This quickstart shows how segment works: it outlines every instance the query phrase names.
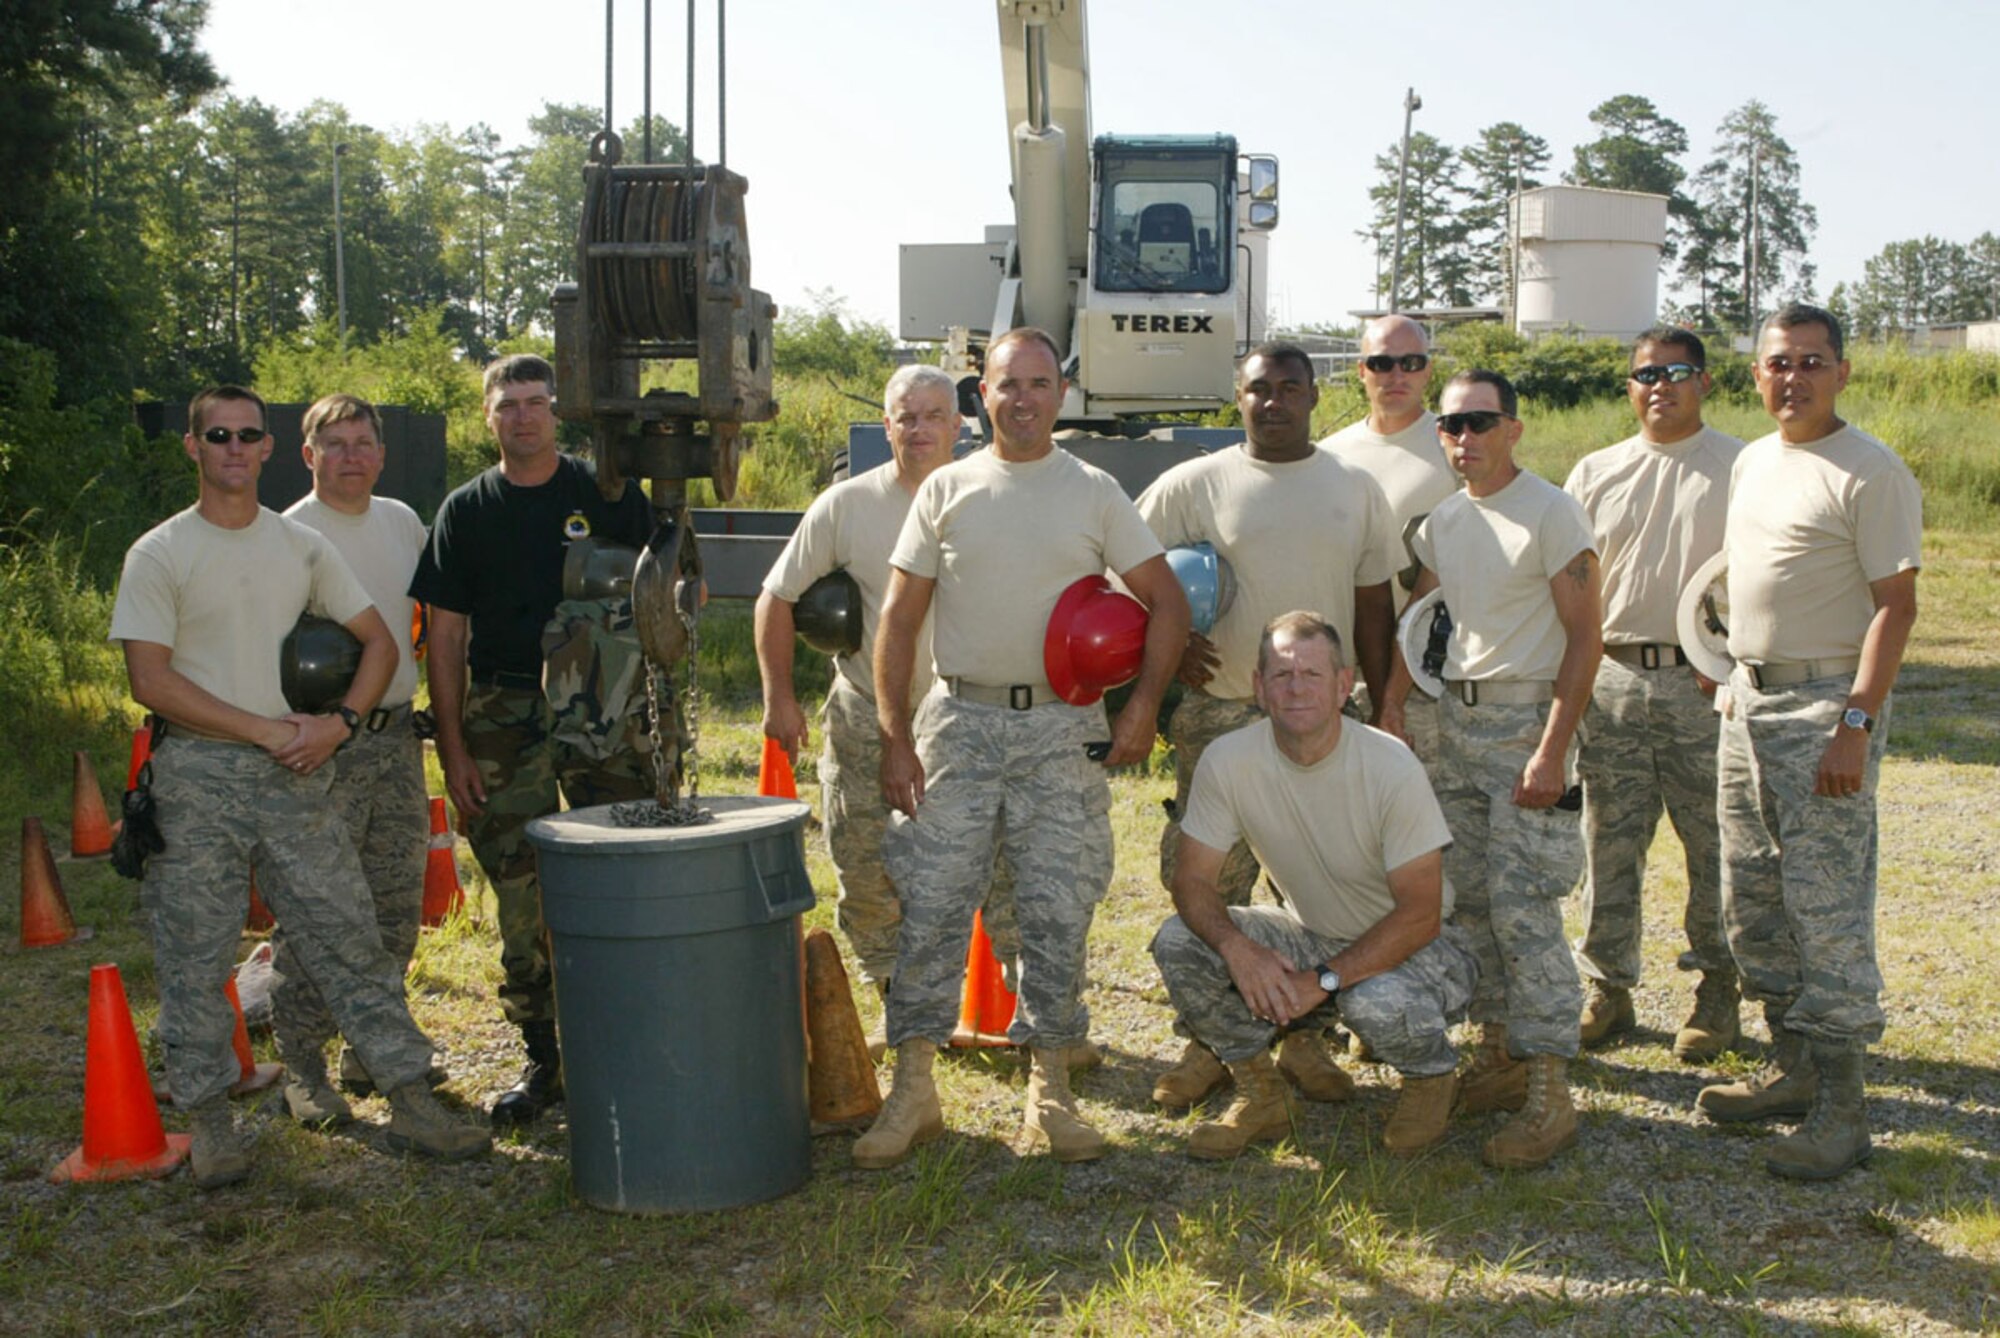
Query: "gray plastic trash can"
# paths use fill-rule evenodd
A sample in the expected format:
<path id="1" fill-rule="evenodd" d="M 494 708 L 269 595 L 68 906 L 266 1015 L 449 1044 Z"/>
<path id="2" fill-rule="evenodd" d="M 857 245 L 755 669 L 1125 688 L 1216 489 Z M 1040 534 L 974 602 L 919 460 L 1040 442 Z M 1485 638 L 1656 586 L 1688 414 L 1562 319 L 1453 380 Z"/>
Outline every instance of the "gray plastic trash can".
<path id="1" fill-rule="evenodd" d="M 526 833 L 537 850 L 564 1068 L 573 1183 L 580 1198 L 597 1207 L 633 1214 L 725 1208 L 769 1199 L 797 1189 L 809 1175 L 811 1148 L 798 917 L 815 903 L 804 862 L 802 830 L 810 809 L 799 801 L 755 797 L 703 798 L 716 820 L 696 827 L 620 827 L 603 805 L 537 819 Z"/>

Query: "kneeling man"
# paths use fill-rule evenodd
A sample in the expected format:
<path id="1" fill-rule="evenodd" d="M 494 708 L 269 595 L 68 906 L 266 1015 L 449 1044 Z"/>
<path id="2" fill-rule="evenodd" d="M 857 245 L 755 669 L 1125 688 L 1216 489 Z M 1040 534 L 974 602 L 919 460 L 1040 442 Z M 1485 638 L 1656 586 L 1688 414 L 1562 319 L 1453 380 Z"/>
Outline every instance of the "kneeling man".
<path id="1" fill-rule="evenodd" d="M 1292 612 L 1274 619 L 1262 634 L 1253 689 L 1267 718 L 1215 741 L 1200 761 L 1184 814 L 1172 892 L 1178 915 L 1166 920 L 1151 946 L 1174 1005 L 1195 1035 L 1229 1066 L 1236 1097 L 1220 1119 L 1195 1128 L 1189 1153 L 1212 1160 L 1234 1156 L 1252 1141 L 1282 1137 L 1292 1129 L 1288 1091 L 1268 1052 L 1280 1030 L 1319 1012 L 1316 1024 L 1340 1020 L 1403 1076 L 1402 1097 L 1383 1135 L 1391 1154 L 1410 1156 L 1441 1140 L 1455 1098 L 1457 1058 L 1446 1029 L 1466 1009 L 1475 985 L 1476 963 L 1458 928 L 1443 924 L 1451 906 L 1441 853 L 1451 838 L 1420 761 L 1399 740 L 1340 715 L 1355 679 L 1334 628 L 1316 613 Z M 1282 905 L 1225 907 L 1216 882 L 1227 853 L 1239 839 L 1246 841 L 1282 895 Z"/>

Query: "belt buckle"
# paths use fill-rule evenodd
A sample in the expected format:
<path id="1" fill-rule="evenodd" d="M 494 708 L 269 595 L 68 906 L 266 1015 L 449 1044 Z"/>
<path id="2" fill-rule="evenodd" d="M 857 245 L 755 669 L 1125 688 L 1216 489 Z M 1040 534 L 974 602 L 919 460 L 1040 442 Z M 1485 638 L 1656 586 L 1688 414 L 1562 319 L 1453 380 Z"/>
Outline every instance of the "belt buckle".
<path id="1" fill-rule="evenodd" d="M 370 712 L 365 722 L 365 729 L 371 733 L 379 733 L 387 727 L 391 721 L 393 713 L 387 709 L 377 707 Z"/>
<path id="2" fill-rule="evenodd" d="M 1016 684 L 1008 688 L 1008 706 L 1013 710 L 1022 711 L 1031 709 L 1034 705 L 1032 685 Z"/>
<path id="3" fill-rule="evenodd" d="M 1462 680 L 1457 683 L 1458 693 L 1463 704 L 1467 706 L 1476 706 L 1478 702 L 1478 689 L 1476 680 Z"/>
<path id="4" fill-rule="evenodd" d="M 1753 686 L 1761 692 L 1764 686 L 1761 666 L 1751 664 L 1744 667 Z"/>
<path id="5" fill-rule="evenodd" d="M 1653 643 L 1647 643 L 1640 646 L 1640 664 L 1643 669 L 1650 670 L 1658 670 L 1662 664 L 1661 647 Z"/>

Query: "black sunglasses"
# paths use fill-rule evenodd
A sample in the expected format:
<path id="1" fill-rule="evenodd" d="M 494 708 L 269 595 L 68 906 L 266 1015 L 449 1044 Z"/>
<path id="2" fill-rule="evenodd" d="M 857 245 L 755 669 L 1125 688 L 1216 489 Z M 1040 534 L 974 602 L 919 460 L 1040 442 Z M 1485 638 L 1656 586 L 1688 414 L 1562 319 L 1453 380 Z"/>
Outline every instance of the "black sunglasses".
<path id="1" fill-rule="evenodd" d="M 220 426 L 212 426 L 202 432 L 202 439 L 211 444 L 219 445 L 226 444 L 232 437 L 245 444 L 255 444 L 263 440 L 267 435 L 266 429 L 259 427 L 246 427 L 234 430 Z"/>
<path id="2" fill-rule="evenodd" d="M 1676 384 L 1684 382 L 1699 374 L 1703 369 L 1690 363 L 1676 362 L 1672 364 L 1640 366 L 1631 370 L 1630 379 L 1642 385 L 1651 386 L 1663 380 Z"/>
<path id="3" fill-rule="evenodd" d="M 1398 369 L 1406 373 L 1415 373 L 1423 370 L 1430 364 L 1428 354 L 1412 353 L 1398 356 L 1382 354 L 1366 356 L 1360 363 L 1366 370 L 1378 374 L 1385 374 Z"/>
<path id="4" fill-rule="evenodd" d="M 1445 435 L 1456 438 L 1469 432 L 1476 435 L 1492 432 L 1502 421 L 1512 419 L 1513 415 L 1497 411 L 1480 410 L 1439 415 L 1436 420 L 1438 430 Z"/>

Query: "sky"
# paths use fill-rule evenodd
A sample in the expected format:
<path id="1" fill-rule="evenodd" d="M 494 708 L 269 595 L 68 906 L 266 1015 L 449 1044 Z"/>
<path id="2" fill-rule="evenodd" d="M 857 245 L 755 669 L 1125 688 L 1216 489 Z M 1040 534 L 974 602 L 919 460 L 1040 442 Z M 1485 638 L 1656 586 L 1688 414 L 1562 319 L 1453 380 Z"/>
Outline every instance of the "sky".
<path id="1" fill-rule="evenodd" d="M 1237 0 L 1099 0 L 1088 9 L 1093 133 L 1234 133 L 1242 150 L 1279 156 L 1281 221 L 1272 241 L 1270 308 L 1281 325 L 1338 321 L 1374 301 L 1371 245 L 1361 240 L 1376 157 L 1399 139 L 1405 88 L 1423 98 L 1414 126 L 1458 147 L 1498 120 L 1514 120 L 1551 143 L 1551 180 L 1595 134 L 1587 112 L 1619 93 L 1641 94 L 1689 131 L 1689 174 L 1711 157 L 1717 123 L 1751 97 L 1766 102 L 1801 161 L 1802 194 L 1820 213 L 1813 253 L 1821 296 L 1889 242 L 1927 234 L 1962 242 L 2000 226 L 2000 103 L 1989 84 L 1993 53 L 2000 50 L 2000 4 L 1906 0 L 1893 5 L 1826 0 L 1755 6 L 1694 0 L 1655 8 L 1545 0 L 1533 5 Z M 727 6 L 727 166 L 747 177 L 753 281 L 788 309 L 833 294 L 854 314 L 896 328 L 898 244 L 981 240 L 986 224 L 1011 222 L 1006 126 L 994 0 L 737 0 Z M 211 0 L 203 44 L 235 94 L 294 112 L 327 98 L 379 131 L 489 123 L 507 144 L 525 141 L 527 120 L 545 102 L 604 103 L 605 7 L 494 0 L 464 6 L 436 0 Z M 654 6 L 654 111 L 679 123 L 685 114 L 686 5 L 660 0 Z M 613 115 L 621 126 L 640 113 L 643 0 L 609 0 L 615 11 Z M 716 0 L 697 0 L 696 154 L 716 159 Z"/>

